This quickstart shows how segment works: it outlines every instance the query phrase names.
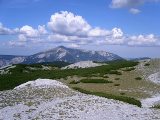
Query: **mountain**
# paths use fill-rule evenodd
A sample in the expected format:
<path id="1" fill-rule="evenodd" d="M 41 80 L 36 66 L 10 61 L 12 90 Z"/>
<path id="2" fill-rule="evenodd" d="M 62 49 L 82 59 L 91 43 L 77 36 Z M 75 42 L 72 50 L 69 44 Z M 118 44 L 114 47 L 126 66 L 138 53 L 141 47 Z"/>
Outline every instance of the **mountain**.
<path id="1" fill-rule="evenodd" d="M 21 56 L 7 55 L 0 55 L 0 67 L 5 66 L 12 64 L 16 64 L 21 63 L 25 60 L 26 57 L 25 56 Z"/>
<path id="2" fill-rule="evenodd" d="M 29 64 L 32 63 L 50 62 L 57 61 L 63 61 L 71 63 L 73 63 L 81 61 L 99 61 L 97 62 L 110 61 L 112 60 L 123 59 L 117 55 L 115 55 L 115 54 L 103 51 L 95 51 L 83 50 L 79 49 L 67 48 L 63 46 L 58 46 L 60 47 L 57 47 L 53 49 L 43 52 L 38 53 L 27 57 L 24 62 L 25 63 Z"/>
<path id="3" fill-rule="evenodd" d="M 127 60 L 136 61 L 143 60 L 147 60 L 152 58 L 146 57 L 140 57 L 138 58 L 127 58 Z"/>
<path id="4" fill-rule="evenodd" d="M 53 49 L 46 51 L 42 52 L 32 55 L 26 57 L 22 56 L 10 56 L 6 57 L 6 56 L 0 58 L 0 66 L 7 65 L 4 63 L 10 64 L 14 64 L 18 63 L 29 64 L 47 62 L 59 61 L 63 61 L 67 62 L 72 63 L 83 61 L 95 61 L 102 62 L 106 61 L 119 60 L 124 59 L 119 56 L 112 53 L 111 53 L 104 51 L 95 51 L 85 50 L 79 49 L 67 48 L 63 46 L 60 46 Z"/>

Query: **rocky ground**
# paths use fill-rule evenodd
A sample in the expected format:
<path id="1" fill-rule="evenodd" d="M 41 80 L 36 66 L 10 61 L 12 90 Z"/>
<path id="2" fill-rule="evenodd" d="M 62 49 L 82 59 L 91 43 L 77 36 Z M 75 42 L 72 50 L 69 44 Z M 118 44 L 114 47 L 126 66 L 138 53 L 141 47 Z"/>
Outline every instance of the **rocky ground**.
<path id="1" fill-rule="evenodd" d="M 139 62 L 141 63 L 137 66 L 137 70 L 141 72 L 146 80 L 150 81 L 151 82 L 159 85 L 160 83 L 160 59 L 149 59 L 147 60 L 143 60 Z M 144 99 L 141 101 L 143 106 L 146 107 L 152 107 L 156 105 L 159 105 L 160 103 L 160 91 L 156 92 L 158 93 L 153 94 L 150 98 Z"/>
<path id="2" fill-rule="evenodd" d="M 152 108 L 140 108 L 136 106 L 127 104 L 122 102 L 104 98 L 90 95 L 83 94 L 72 90 L 62 83 L 55 80 L 43 79 L 38 79 L 34 81 L 30 81 L 26 83 L 16 87 L 15 89 L 6 91 L 0 92 L 0 120 L 57 120 L 64 120 L 62 119 L 69 120 L 145 120 L 160 119 L 160 111 Z"/>

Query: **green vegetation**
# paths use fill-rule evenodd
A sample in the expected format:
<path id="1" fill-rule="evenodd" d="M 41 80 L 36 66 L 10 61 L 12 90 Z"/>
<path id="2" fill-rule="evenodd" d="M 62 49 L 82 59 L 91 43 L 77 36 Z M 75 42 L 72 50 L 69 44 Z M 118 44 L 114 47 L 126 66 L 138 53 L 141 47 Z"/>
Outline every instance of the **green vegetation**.
<path id="1" fill-rule="evenodd" d="M 118 71 L 114 70 L 112 70 L 107 73 L 110 74 L 122 75 L 122 73 Z"/>
<path id="2" fill-rule="evenodd" d="M 153 107 L 153 108 L 160 109 L 160 105 L 156 105 L 154 106 Z"/>
<path id="3" fill-rule="evenodd" d="M 109 78 L 109 76 L 105 75 L 103 75 L 103 78 Z"/>
<path id="4" fill-rule="evenodd" d="M 39 78 L 57 79 L 64 78 L 64 79 L 68 76 L 75 76 L 73 75 L 84 77 L 92 77 L 93 74 L 99 74 L 99 76 L 103 76 L 102 77 L 107 74 L 114 74 L 119 75 L 122 73 L 117 71 L 118 70 L 122 68 L 131 67 L 137 66 L 138 62 L 128 61 L 123 60 L 125 61 L 113 61 L 108 63 L 108 65 L 99 66 L 91 68 L 80 68 L 75 70 L 73 69 L 67 69 L 63 70 L 59 69 L 45 70 L 30 70 L 25 67 L 31 66 L 29 65 L 19 64 L 14 68 L 9 71 L 13 74 L 0 75 L 0 90 L 5 90 L 12 89 L 17 86 L 26 82 L 32 80 Z M 40 65 L 35 65 L 38 66 Z"/>
<path id="5" fill-rule="evenodd" d="M 40 64 L 52 66 L 57 67 L 59 68 L 64 67 L 71 64 L 71 63 L 66 62 L 62 61 L 56 61 L 52 62 L 46 62 L 40 63 Z"/>
<path id="6" fill-rule="evenodd" d="M 103 79 L 84 79 L 80 80 L 80 82 L 85 83 L 112 83 L 114 82 Z"/>
<path id="7" fill-rule="evenodd" d="M 125 93 L 123 92 L 121 92 L 120 95 L 125 95 Z"/>
<path id="8" fill-rule="evenodd" d="M 133 67 L 129 68 L 126 68 L 122 70 L 124 71 L 131 71 L 136 69 Z"/>
<path id="9" fill-rule="evenodd" d="M 115 80 L 120 80 L 120 78 L 115 78 Z"/>
<path id="10" fill-rule="evenodd" d="M 141 77 L 137 77 L 134 79 L 138 80 L 142 80 L 142 78 Z"/>
<path id="11" fill-rule="evenodd" d="M 120 84 L 116 83 L 118 84 L 114 84 L 114 86 L 120 86 Z"/>
<path id="12" fill-rule="evenodd" d="M 76 81 L 74 80 L 72 81 L 68 84 L 76 84 L 80 83 L 80 81 Z"/>
<path id="13" fill-rule="evenodd" d="M 149 65 L 151 64 L 148 63 L 144 64 L 144 66 L 151 66 Z"/>
<path id="14" fill-rule="evenodd" d="M 141 107 L 141 102 L 138 100 L 137 100 L 134 98 L 124 96 L 120 96 L 109 94 L 104 93 L 100 92 L 93 92 L 82 89 L 77 87 L 73 87 L 73 89 L 78 91 L 82 93 L 94 95 L 107 98 L 110 99 L 112 99 L 122 101 L 130 104 L 137 105 L 139 107 Z"/>

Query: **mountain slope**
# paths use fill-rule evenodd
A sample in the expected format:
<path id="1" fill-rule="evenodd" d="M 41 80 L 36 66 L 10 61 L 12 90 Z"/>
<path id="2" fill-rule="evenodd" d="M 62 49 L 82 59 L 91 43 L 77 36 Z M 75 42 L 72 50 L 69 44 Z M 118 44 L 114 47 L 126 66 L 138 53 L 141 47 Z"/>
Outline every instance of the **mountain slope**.
<path id="1" fill-rule="evenodd" d="M 0 55 L 0 67 L 5 66 L 12 64 L 16 64 L 21 63 L 25 60 L 26 57 L 25 56 L 21 56 L 7 55 Z"/>
<path id="2" fill-rule="evenodd" d="M 27 58 L 24 62 L 25 63 L 35 63 L 48 62 L 59 61 L 63 61 L 71 63 L 73 63 L 81 61 L 97 61 L 101 62 L 106 61 L 116 60 L 123 59 L 117 55 L 115 55 L 115 54 L 103 51 L 90 51 L 78 49 L 67 48 L 63 46 L 58 46 L 60 47 L 57 47 L 53 49 L 43 52 L 38 53 L 30 56 L 28 57 Z"/>
<path id="3" fill-rule="evenodd" d="M 26 57 L 22 56 L 16 56 L 4 55 L 0 56 L 0 67 L 5 66 L 11 64 L 16 64 L 20 63 L 27 64 L 50 62 L 58 61 L 62 61 L 70 63 L 73 63 L 83 61 L 96 61 L 101 62 L 106 61 L 119 60 L 124 59 L 119 56 L 112 53 L 107 52 L 103 51 L 93 51 L 77 49 L 67 48 L 63 46 L 60 46 L 53 49 L 46 51 L 42 52 L 32 55 Z"/>

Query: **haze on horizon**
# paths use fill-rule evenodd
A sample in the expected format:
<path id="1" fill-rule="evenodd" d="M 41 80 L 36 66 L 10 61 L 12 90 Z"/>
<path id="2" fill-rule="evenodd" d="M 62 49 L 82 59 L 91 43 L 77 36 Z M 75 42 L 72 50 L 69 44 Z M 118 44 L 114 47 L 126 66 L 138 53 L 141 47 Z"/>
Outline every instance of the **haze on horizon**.
<path id="1" fill-rule="evenodd" d="M 0 54 L 7 55 L 29 55 L 45 50 L 53 48 L 57 46 L 63 45 L 67 47 L 78 48 L 82 49 L 95 50 L 103 50 L 111 52 L 116 54 L 122 57 L 128 58 L 141 57 L 160 57 L 159 50 L 160 52 L 160 37 L 159 33 L 160 23 L 159 25 L 160 17 L 160 0 L 100 0 L 102 1 L 94 0 L 96 1 L 88 0 L 44 0 L 0 0 Z"/>

